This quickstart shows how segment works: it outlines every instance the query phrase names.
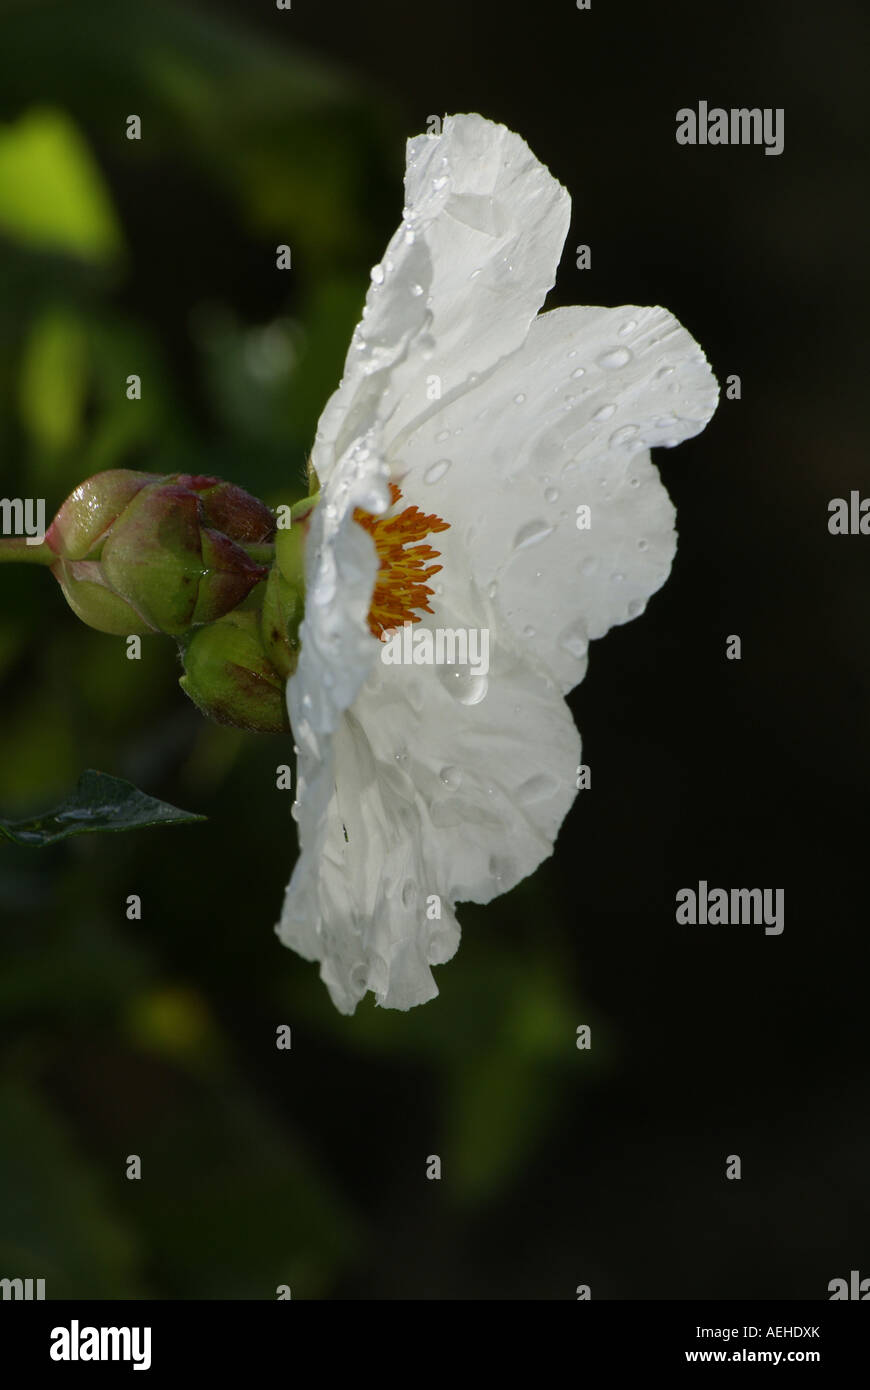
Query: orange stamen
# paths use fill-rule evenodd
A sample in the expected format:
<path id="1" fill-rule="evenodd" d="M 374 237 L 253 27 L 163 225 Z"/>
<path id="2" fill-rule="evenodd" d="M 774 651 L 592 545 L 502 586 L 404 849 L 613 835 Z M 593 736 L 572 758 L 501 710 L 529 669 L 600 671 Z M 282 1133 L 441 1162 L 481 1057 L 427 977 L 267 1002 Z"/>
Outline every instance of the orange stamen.
<path id="1" fill-rule="evenodd" d="M 428 600 L 434 592 L 425 582 L 441 570 L 442 566 L 429 563 L 441 554 L 426 544 L 410 544 L 422 540 L 428 533 L 444 531 L 451 525 L 434 514 L 424 514 L 414 505 L 396 514 L 380 517 L 357 508 L 353 519 L 373 536 L 380 562 L 368 618 L 369 628 L 374 636 L 382 639 L 390 629 L 401 628 L 405 621 L 418 622 L 422 619 L 416 610 L 432 613 Z M 392 482 L 390 486 L 393 508 L 402 496 L 400 488 Z"/>

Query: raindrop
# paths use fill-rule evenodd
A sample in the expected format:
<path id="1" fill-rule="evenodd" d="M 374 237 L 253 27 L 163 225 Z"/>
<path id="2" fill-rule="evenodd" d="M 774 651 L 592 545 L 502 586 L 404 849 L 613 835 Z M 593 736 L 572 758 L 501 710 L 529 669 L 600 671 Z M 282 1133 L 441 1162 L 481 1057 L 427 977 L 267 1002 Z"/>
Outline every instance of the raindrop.
<path id="1" fill-rule="evenodd" d="M 418 297 L 422 295 L 424 291 L 422 286 L 420 284 L 416 283 L 411 285 L 410 292 L 414 297 Z"/>
<path id="2" fill-rule="evenodd" d="M 616 430 L 610 437 L 609 444 L 613 447 L 617 447 L 629 441 L 638 431 L 638 426 L 632 424 L 628 424 Z"/>
<path id="3" fill-rule="evenodd" d="M 527 547 L 537 543 L 548 537 L 553 533 L 554 527 L 542 520 L 536 519 L 524 524 L 517 532 L 514 541 L 514 548 L 519 549 Z"/>
<path id="4" fill-rule="evenodd" d="M 463 778 L 462 772 L 457 766 L 449 765 L 442 768 L 439 774 L 440 780 L 443 784 L 452 790 L 457 790 L 461 785 Z"/>
<path id="5" fill-rule="evenodd" d="M 488 596 L 491 600 L 495 600 L 498 590 L 497 582 L 493 581 L 489 583 L 487 590 Z"/>
<path id="6" fill-rule="evenodd" d="M 429 466 L 425 471 L 423 475 L 424 482 L 428 484 L 434 484 L 441 480 L 447 473 L 451 465 L 451 460 L 447 459 L 442 459 Z"/>
<path id="7" fill-rule="evenodd" d="M 657 371 L 657 378 L 663 378 L 673 374 L 674 368 L 670 366 L 665 366 Z"/>
<path id="8" fill-rule="evenodd" d="M 588 641 L 585 629 L 582 623 L 578 619 L 560 633 L 558 640 L 559 646 L 577 659 L 581 659 L 586 656 L 588 649 Z"/>
<path id="9" fill-rule="evenodd" d="M 597 359 L 598 365 L 605 369 L 613 369 L 624 367 L 632 358 L 632 354 L 629 349 L 622 347 L 618 347 L 609 350 L 601 354 Z"/>
<path id="10" fill-rule="evenodd" d="M 460 703 L 467 706 L 478 705 L 484 698 L 488 689 L 488 676 L 478 674 L 470 667 L 437 667 L 439 679 L 448 693 Z"/>
<path id="11" fill-rule="evenodd" d="M 518 393 L 514 398 L 514 402 L 517 404 L 521 404 L 525 401 L 526 397 L 524 393 Z"/>
<path id="12" fill-rule="evenodd" d="M 552 774 L 540 773 L 531 777 L 518 788 L 517 795 L 519 799 L 527 804 L 541 801 L 553 795 L 558 789 L 558 782 Z"/>
<path id="13" fill-rule="evenodd" d="M 592 421 L 604 421 L 611 418 L 615 413 L 617 408 L 615 404 L 609 403 L 600 407 L 592 416 Z"/>
<path id="14" fill-rule="evenodd" d="M 385 277 L 383 266 L 378 264 L 371 268 L 371 279 L 374 284 L 379 285 L 383 284 Z"/>
<path id="15" fill-rule="evenodd" d="M 637 326 L 637 321 L 633 319 L 630 319 L 623 324 L 618 331 L 619 336 L 624 336 L 636 330 Z"/>
<path id="16" fill-rule="evenodd" d="M 546 500 L 551 503 L 555 503 L 559 497 L 558 489 L 551 487 L 546 489 L 545 494 Z"/>
<path id="17" fill-rule="evenodd" d="M 436 442 L 443 442 L 450 438 L 450 429 L 443 429 L 435 435 Z"/>
<path id="18" fill-rule="evenodd" d="M 630 601 L 627 607 L 628 618 L 634 618 L 640 616 L 644 611 L 647 603 L 641 599 L 637 598 Z"/>
<path id="19" fill-rule="evenodd" d="M 582 367 L 577 367 L 571 374 L 572 378 L 576 379 L 581 377 L 585 375 L 585 369 Z"/>

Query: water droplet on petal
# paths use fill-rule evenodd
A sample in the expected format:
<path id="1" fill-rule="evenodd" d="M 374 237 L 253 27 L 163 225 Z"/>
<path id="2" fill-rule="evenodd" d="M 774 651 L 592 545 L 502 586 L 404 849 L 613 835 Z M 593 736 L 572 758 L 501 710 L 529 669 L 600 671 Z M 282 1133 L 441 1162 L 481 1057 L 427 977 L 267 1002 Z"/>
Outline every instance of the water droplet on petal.
<path id="1" fill-rule="evenodd" d="M 443 442 L 450 438 L 450 429 L 443 429 L 435 435 L 436 442 Z"/>
<path id="2" fill-rule="evenodd" d="M 638 598 L 630 601 L 627 606 L 628 618 L 634 618 L 641 615 L 644 611 L 646 607 L 646 601 Z"/>
<path id="3" fill-rule="evenodd" d="M 379 286 L 383 284 L 385 277 L 383 266 L 381 264 L 377 264 L 371 268 L 371 279 L 374 284 Z"/>
<path id="4" fill-rule="evenodd" d="M 415 297 L 419 297 L 424 293 L 423 286 L 418 283 L 410 285 L 410 293 Z"/>
<path id="5" fill-rule="evenodd" d="M 617 347 L 606 351 L 597 358 L 598 365 L 605 369 L 614 369 L 623 367 L 629 363 L 632 358 L 632 354 L 629 349 L 622 347 Z"/>
<path id="6" fill-rule="evenodd" d="M 642 538 L 637 541 L 637 548 L 642 551 L 647 550 L 649 542 L 644 538 Z"/>
<path id="7" fill-rule="evenodd" d="M 638 426 L 633 424 L 627 424 L 614 431 L 609 440 L 610 446 L 617 447 L 628 442 L 638 431 Z"/>
<path id="8" fill-rule="evenodd" d="M 623 324 L 618 331 L 618 336 L 624 336 L 636 330 L 637 326 L 637 321 L 633 319 L 630 319 Z"/>
<path id="9" fill-rule="evenodd" d="M 550 536 L 555 528 L 539 518 L 526 523 L 517 531 L 514 541 L 514 548 L 519 549 L 527 547 L 537 543 Z"/>
<path id="10" fill-rule="evenodd" d="M 617 407 L 611 402 L 600 407 L 592 416 L 592 421 L 604 421 L 611 418 L 615 414 Z"/>
<path id="11" fill-rule="evenodd" d="M 572 378 L 576 379 L 581 377 L 585 375 L 585 369 L 582 367 L 577 367 L 571 374 Z"/>
<path id="12" fill-rule="evenodd" d="M 530 625 L 526 625 L 523 629 L 523 636 L 527 639 L 532 639 L 535 635 L 535 628 Z"/>
<path id="13" fill-rule="evenodd" d="M 562 631 L 557 639 L 560 647 L 577 659 L 581 659 L 586 656 L 588 649 L 588 640 L 585 629 L 581 621 L 577 620 Z"/>
<path id="14" fill-rule="evenodd" d="M 495 600 L 498 590 L 497 582 L 493 581 L 488 584 L 487 591 L 490 600 Z"/>
<path id="15" fill-rule="evenodd" d="M 460 703 L 467 706 L 475 706 L 483 700 L 488 690 L 488 676 L 478 674 L 469 666 L 454 667 L 449 665 L 436 667 L 441 683 L 450 695 Z"/>
<path id="16" fill-rule="evenodd" d="M 670 366 L 665 366 L 656 373 L 657 378 L 663 378 L 673 374 L 674 368 Z"/>
<path id="17" fill-rule="evenodd" d="M 461 785 L 463 778 L 462 772 L 457 766 L 449 765 L 442 768 L 439 774 L 440 779 L 443 784 L 453 790 L 457 790 Z"/>
<path id="18" fill-rule="evenodd" d="M 414 903 L 417 897 L 417 885 L 413 880 L 407 879 L 403 886 L 401 896 L 403 906 L 410 908 Z"/>
<path id="19" fill-rule="evenodd" d="M 558 489 L 551 487 L 546 489 L 545 494 L 545 499 L 551 503 L 555 503 L 559 497 Z"/>
<path id="20" fill-rule="evenodd" d="M 526 397 L 524 393 L 518 393 L 514 398 L 514 402 L 517 404 L 521 404 L 525 401 Z"/>
<path id="21" fill-rule="evenodd" d="M 429 466 L 424 472 L 423 477 L 424 482 L 428 484 L 434 484 L 441 480 L 446 474 L 451 466 L 451 460 L 447 459 L 442 459 Z"/>
<path id="22" fill-rule="evenodd" d="M 552 796 L 558 789 L 558 782 L 552 774 L 546 773 L 538 773 L 520 785 L 517 791 L 517 798 L 527 804 L 538 802 Z"/>

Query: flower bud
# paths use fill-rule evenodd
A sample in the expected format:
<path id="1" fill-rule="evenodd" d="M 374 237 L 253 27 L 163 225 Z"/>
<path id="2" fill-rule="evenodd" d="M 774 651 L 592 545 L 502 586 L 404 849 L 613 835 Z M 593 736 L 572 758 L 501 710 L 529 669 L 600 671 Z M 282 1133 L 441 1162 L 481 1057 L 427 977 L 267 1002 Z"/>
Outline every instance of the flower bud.
<path id="1" fill-rule="evenodd" d="M 205 714 L 220 722 L 254 732 L 281 733 L 290 730 L 285 697 L 285 680 L 266 656 L 260 630 L 260 615 L 252 611 L 236 611 L 195 631 L 185 645 L 184 654 L 185 675 L 180 679 L 181 688 Z"/>
<path id="2" fill-rule="evenodd" d="M 265 547 L 274 535 L 274 517 L 264 504 L 234 485 L 209 476 L 181 474 L 162 476 L 112 469 L 97 475 L 78 487 L 64 503 L 46 534 L 46 543 L 59 558 L 52 569 L 77 616 L 102 631 L 127 634 L 158 631 L 179 636 L 195 625 L 214 621 L 234 609 L 268 573 L 242 546 Z M 82 572 L 73 566 L 82 561 L 98 568 Z"/>

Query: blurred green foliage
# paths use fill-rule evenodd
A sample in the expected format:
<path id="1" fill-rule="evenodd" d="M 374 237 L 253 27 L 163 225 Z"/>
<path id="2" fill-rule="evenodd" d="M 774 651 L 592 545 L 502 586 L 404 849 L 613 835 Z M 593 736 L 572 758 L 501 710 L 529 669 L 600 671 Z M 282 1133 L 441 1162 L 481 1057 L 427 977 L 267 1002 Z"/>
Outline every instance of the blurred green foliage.
<path id="1" fill-rule="evenodd" d="M 547 874 L 486 913 L 464 912 L 465 940 L 440 1000 L 406 1016 L 364 1005 L 350 1021 L 335 1013 L 313 968 L 279 947 L 271 931 L 296 851 L 287 793 L 275 789 L 275 767 L 290 757 L 284 739 L 248 736 L 206 724 L 179 690 L 173 643 L 145 638 L 141 661 L 127 661 L 124 643 L 78 625 L 47 573 L 6 568 L 0 576 L 0 812 L 17 818 L 46 807 L 90 764 L 209 817 L 208 824 L 122 837 L 88 837 L 37 853 L 5 844 L 0 852 L 0 1029 L 0 1275 L 46 1277 L 49 1296 L 270 1298 L 286 1282 L 296 1297 L 363 1294 L 387 1280 L 390 1245 L 434 1203 L 448 1242 L 469 1206 L 483 1212 L 550 1136 L 568 1087 L 576 1105 L 575 1005 L 558 939 L 547 935 Z M 277 505 L 303 495 L 305 458 L 322 405 L 337 382 L 368 274 L 400 212 L 403 126 L 376 95 L 285 44 L 269 45 L 221 18 L 175 4 L 49 3 L 0 5 L 0 452 L 3 495 L 45 496 L 50 515 L 75 484 L 102 468 L 217 473 Z M 604 1030 L 582 1066 L 591 1081 L 611 1063 Z M 425 1183 L 427 1153 L 440 1154 L 449 1182 Z M 275 270 L 278 243 L 292 245 L 293 272 Z M 125 920 L 125 897 L 141 894 L 142 922 Z M 292 1051 L 275 1049 L 276 1027 L 292 1026 Z M 130 372 L 142 376 L 142 401 L 125 399 Z M 128 114 L 142 117 L 142 141 L 125 139 Z M 142 1181 L 125 1179 L 129 1154 L 142 1157 Z"/>

